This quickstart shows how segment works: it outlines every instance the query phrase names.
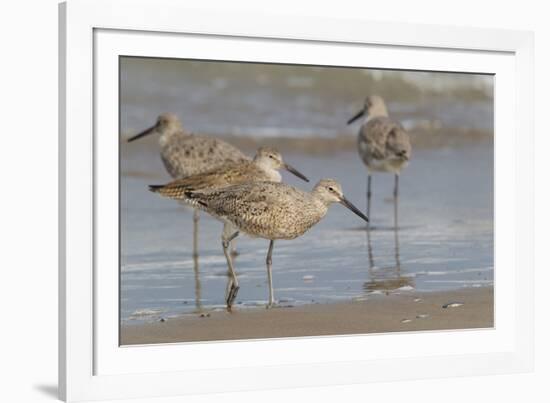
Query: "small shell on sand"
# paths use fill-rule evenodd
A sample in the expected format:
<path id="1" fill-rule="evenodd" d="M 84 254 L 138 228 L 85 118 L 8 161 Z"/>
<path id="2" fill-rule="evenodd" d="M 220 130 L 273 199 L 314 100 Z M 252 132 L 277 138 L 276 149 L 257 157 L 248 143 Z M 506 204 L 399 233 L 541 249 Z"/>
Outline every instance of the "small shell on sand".
<path id="1" fill-rule="evenodd" d="M 416 298 L 412 301 L 416 302 L 420 302 L 423 300 L 420 298 Z"/>
<path id="2" fill-rule="evenodd" d="M 401 323 L 409 323 L 413 321 L 410 319 L 403 319 L 402 318 Z"/>
<path id="3" fill-rule="evenodd" d="M 420 314 L 416 315 L 417 320 L 418 319 L 422 319 L 427 318 L 430 316 L 427 314 Z"/>
<path id="4" fill-rule="evenodd" d="M 313 281 L 315 278 L 315 276 L 311 275 L 304 275 L 302 279 L 304 280 L 302 281 Z"/>
<path id="5" fill-rule="evenodd" d="M 464 303 L 460 302 L 450 302 L 452 303 L 448 303 L 442 306 L 442 308 L 446 309 L 447 308 L 452 308 L 459 307 L 464 305 Z"/>

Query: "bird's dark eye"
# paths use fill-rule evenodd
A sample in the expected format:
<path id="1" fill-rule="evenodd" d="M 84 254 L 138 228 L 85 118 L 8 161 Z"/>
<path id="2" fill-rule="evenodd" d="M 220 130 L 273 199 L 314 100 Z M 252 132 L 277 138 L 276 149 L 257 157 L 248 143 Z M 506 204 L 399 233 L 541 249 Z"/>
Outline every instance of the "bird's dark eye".
<path id="1" fill-rule="evenodd" d="M 334 188 L 330 187 L 327 189 L 332 192 L 334 192 Z"/>
<path id="2" fill-rule="evenodd" d="M 274 159 L 274 156 L 273 155 L 269 155 L 269 158 Z"/>

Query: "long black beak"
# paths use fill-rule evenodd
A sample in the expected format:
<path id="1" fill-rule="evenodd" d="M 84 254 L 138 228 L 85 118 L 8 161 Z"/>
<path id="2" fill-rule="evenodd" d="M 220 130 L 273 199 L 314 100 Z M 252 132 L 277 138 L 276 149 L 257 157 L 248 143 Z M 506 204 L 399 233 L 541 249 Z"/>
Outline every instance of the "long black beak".
<path id="1" fill-rule="evenodd" d="M 347 121 L 348 126 L 349 125 L 355 121 L 365 115 L 365 109 L 362 109 L 355 115 Z"/>
<path id="2" fill-rule="evenodd" d="M 283 168 L 303 180 L 307 182 L 309 182 L 309 180 L 308 178 L 293 167 L 290 165 L 285 163 L 283 166 Z"/>
<path id="3" fill-rule="evenodd" d="M 368 217 L 365 215 L 356 207 L 348 200 L 343 196 L 341 196 L 340 203 L 349 209 L 361 218 L 368 223 L 369 221 Z"/>
<path id="4" fill-rule="evenodd" d="M 140 133 L 128 139 L 127 142 L 131 142 L 145 136 L 152 134 L 156 131 L 156 125 L 146 129 Z"/>

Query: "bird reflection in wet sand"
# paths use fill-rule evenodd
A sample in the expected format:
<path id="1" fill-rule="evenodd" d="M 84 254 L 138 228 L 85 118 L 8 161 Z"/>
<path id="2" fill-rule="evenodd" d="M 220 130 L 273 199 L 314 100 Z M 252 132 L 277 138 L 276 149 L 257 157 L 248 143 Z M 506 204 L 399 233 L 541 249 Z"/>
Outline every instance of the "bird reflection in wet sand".
<path id="1" fill-rule="evenodd" d="M 377 291 L 382 291 L 387 295 L 391 292 L 404 287 L 414 287 L 414 277 L 402 276 L 399 245 L 399 233 L 397 217 L 397 204 L 395 204 L 394 211 L 394 226 L 393 230 L 394 240 L 394 251 L 395 265 L 377 268 L 375 262 L 371 238 L 371 229 L 367 227 L 366 233 L 367 237 L 367 245 L 369 264 L 369 269 L 368 271 L 370 279 L 363 284 L 363 290 L 368 294 Z"/>

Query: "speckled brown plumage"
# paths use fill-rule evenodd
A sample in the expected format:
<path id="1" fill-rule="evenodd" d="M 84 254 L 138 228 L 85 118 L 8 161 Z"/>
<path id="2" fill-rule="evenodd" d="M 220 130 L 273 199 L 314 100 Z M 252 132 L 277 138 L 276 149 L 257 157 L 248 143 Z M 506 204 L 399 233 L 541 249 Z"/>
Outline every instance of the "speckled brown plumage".
<path id="1" fill-rule="evenodd" d="M 190 176 L 180 179 L 175 180 L 165 185 L 156 187 L 151 187 L 155 192 L 165 197 L 173 199 L 182 200 L 186 199 L 185 193 L 189 191 L 213 189 L 233 185 L 256 181 L 269 181 L 271 178 L 266 172 L 251 161 L 239 163 L 231 163 L 214 170 L 200 174 Z"/>
<path id="2" fill-rule="evenodd" d="M 200 190 L 204 191 L 240 184 L 252 182 L 278 182 L 282 179 L 278 169 L 282 168 L 291 170 L 297 173 L 294 169 L 284 162 L 282 156 L 276 149 L 269 147 L 261 147 L 256 154 L 253 161 L 245 161 L 238 163 L 232 163 L 220 167 L 216 169 L 179 179 L 177 179 L 165 185 L 157 186 L 150 186 L 150 190 L 168 198 L 179 200 L 195 206 L 195 202 L 187 198 L 186 193 L 193 191 Z"/>
<path id="3" fill-rule="evenodd" d="M 236 297 L 239 287 L 238 280 L 231 257 L 227 253 L 229 242 L 243 232 L 253 237 L 260 237 L 270 240 L 266 261 L 269 292 L 268 308 L 275 303 L 272 279 L 272 254 L 275 240 L 283 239 L 290 240 L 302 235 L 317 223 L 326 215 L 328 208 L 332 203 L 340 202 L 367 222 L 366 217 L 344 197 L 341 187 L 335 180 L 323 179 L 317 183 L 311 192 L 306 192 L 285 184 L 273 182 L 254 182 L 206 191 L 186 191 L 185 196 L 198 207 L 223 221 L 224 225 L 224 232 L 222 236 L 222 244 L 227 261 L 230 277 L 226 293 L 226 302 L 229 311 Z"/>
<path id="4" fill-rule="evenodd" d="M 176 115 L 169 113 L 159 115 L 154 125 L 129 139 L 128 143 L 148 135 L 159 134 L 160 154 L 166 169 L 173 178 L 180 178 L 211 170 L 230 163 L 236 163 L 251 160 L 236 148 L 225 141 L 204 135 L 199 135 L 189 132 L 183 128 L 180 121 Z"/>
<path id="5" fill-rule="evenodd" d="M 177 116 L 171 113 L 160 114 L 154 125 L 127 140 L 131 142 L 148 135 L 159 134 L 160 155 L 166 169 L 173 178 L 180 178 L 198 174 L 202 172 L 209 171 L 231 163 L 240 163 L 250 161 L 250 159 L 235 147 L 221 140 L 206 136 L 193 134 L 185 130 Z M 198 212 L 196 209 L 193 219 L 193 254 L 198 257 Z"/>
<path id="6" fill-rule="evenodd" d="M 389 118 L 386 106 L 383 99 L 375 94 L 366 98 L 362 115 L 366 115 L 366 119 L 359 129 L 358 138 L 358 150 L 361 158 L 369 170 L 399 173 L 402 168 L 406 166 L 411 156 L 411 152 L 412 148 L 410 142 L 409 135 L 400 123 L 396 122 Z"/>
<path id="7" fill-rule="evenodd" d="M 303 234 L 324 217 L 330 203 L 317 189 L 321 186 L 325 186 L 324 182 L 320 183 L 310 192 L 306 192 L 285 184 L 270 182 L 258 182 L 233 186 L 207 192 L 188 192 L 187 196 L 194 201 L 199 208 L 219 218 L 230 222 L 241 231 L 251 236 L 273 240 L 278 239 L 293 239 Z"/>
<path id="8" fill-rule="evenodd" d="M 250 161 L 250 159 L 235 147 L 224 141 L 203 135 L 187 134 L 180 132 L 181 133 L 172 134 L 161 147 L 161 157 L 165 167 L 169 174 L 175 178 L 181 178 L 207 171 L 229 164 Z"/>
<path id="9" fill-rule="evenodd" d="M 411 149 L 408 134 L 400 124 L 393 121 L 387 117 L 375 117 L 364 124 L 359 131 L 358 139 L 360 155 L 364 163 L 368 166 L 372 165 L 375 160 L 381 160 L 394 159 L 405 162 L 410 158 Z"/>

